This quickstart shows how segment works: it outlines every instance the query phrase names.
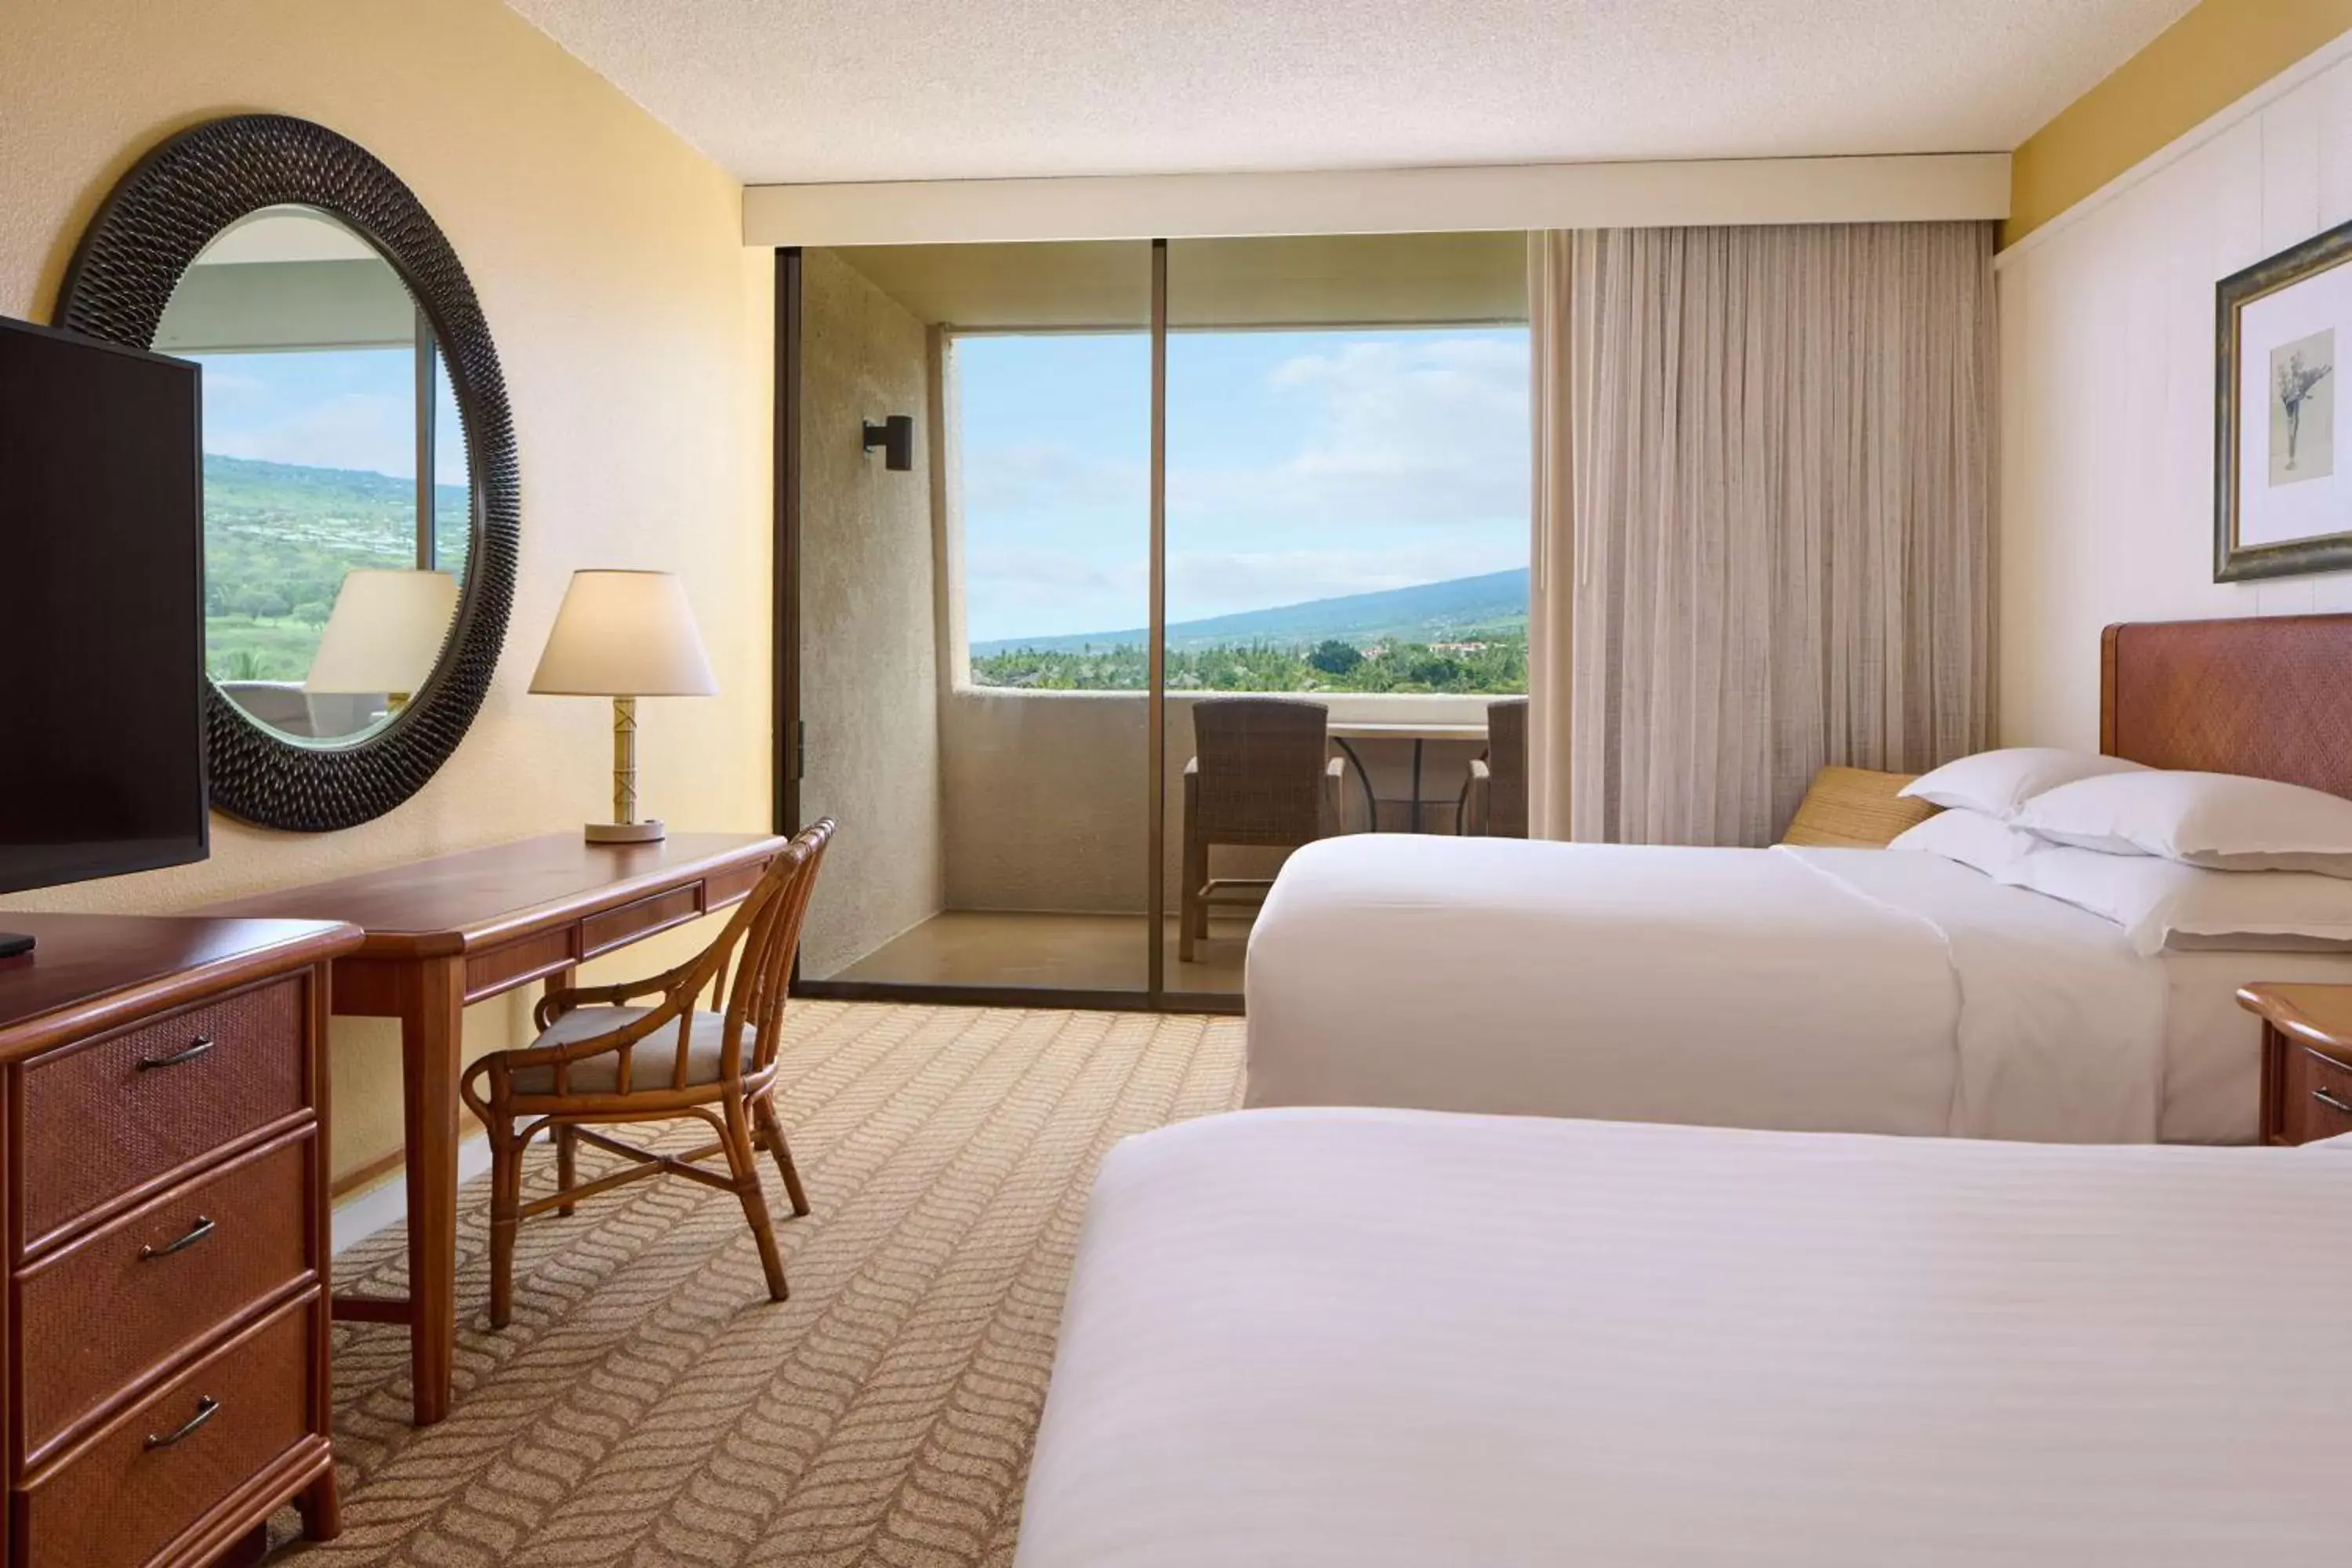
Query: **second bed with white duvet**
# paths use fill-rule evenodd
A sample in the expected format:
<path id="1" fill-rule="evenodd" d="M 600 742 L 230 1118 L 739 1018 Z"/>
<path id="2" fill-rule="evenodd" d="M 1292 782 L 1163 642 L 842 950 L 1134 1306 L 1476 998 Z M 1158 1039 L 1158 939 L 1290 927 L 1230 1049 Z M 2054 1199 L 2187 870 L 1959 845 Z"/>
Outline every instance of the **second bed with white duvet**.
<path id="1" fill-rule="evenodd" d="M 1377 1105 L 1799 1130 L 1957 1135 L 2059 1142 L 2243 1142 L 2254 1135 L 2259 1027 L 2231 998 L 2250 979 L 2352 979 L 2352 958 L 2338 954 L 2212 952 L 2140 956 L 2111 921 L 1934 855 L 1877 850 L 1675 848 L 1397 836 L 1328 839 L 1294 855 L 1260 915 L 1250 946 L 1249 1105 Z"/>

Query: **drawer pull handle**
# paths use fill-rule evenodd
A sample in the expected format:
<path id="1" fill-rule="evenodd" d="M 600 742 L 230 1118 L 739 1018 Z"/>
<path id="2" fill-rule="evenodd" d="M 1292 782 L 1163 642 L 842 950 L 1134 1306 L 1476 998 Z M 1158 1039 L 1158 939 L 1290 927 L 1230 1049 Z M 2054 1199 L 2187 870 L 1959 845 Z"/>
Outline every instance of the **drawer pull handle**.
<path id="1" fill-rule="evenodd" d="M 136 1067 L 142 1071 L 184 1065 L 211 1052 L 216 1044 L 211 1037 L 199 1036 L 185 1048 L 160 1057 L 140 1058 Z"/>
<path id="2" fill-rule="evenodd" d="M 221 1406 L 216 1398 L 207 1395 L 200 1398 L 194 1415 L 181 1426 L 168 1435 L 148 1434 L 144 1439 L 144 1448 L 149 1451 L 163 1449 L 176 1445 L 191 1436 L 216 1415 Z"/>
<path id="3" fill-rule="evenodd" d="M 142 1245 L 137 1258 L 142 1261 L 169 1257 L 198 1243 L 213 1233 L 216 1224 L 208 1217 L 199 1215 L 190 1229 L 180 1237 L 160 1247 L 151 1245 Z"/>
<path id="4" fill-rule="evenodd" d="M 2316 1088 L 2312 1090 L 2313 1098 L 2320 1103 L 2344 1114 L 2352 1115 L 2352 1104 L 2324 1088 Z"/>

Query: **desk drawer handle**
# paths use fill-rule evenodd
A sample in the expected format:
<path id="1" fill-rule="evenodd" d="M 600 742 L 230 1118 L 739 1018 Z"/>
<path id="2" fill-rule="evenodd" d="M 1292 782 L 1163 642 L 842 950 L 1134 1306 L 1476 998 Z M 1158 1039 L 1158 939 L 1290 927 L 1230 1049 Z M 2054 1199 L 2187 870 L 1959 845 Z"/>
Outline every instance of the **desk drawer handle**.
<path id="1" fill-rule="evenodd" d="M 144 1439 L 144 1449 L 152 1451 L 171 1447 L 184 1440 L 213 1418 L 221 1407 L 216 1398 L 207 1395 L 200 1398 L 194 1414 L 187 1422 L 168 1435 L 148 1434 Z"/>
<path id="2" fill-rule="evenodd" d="M 2352 1104 L 2324 1088 L 2316 1088 L 2312 1090 L 2312 1097 L 2320 1103 L 2341 1113 L 2352 1116 Z"/>
<path id="3" fill-rule="evenodd" d="M 209 1037 L 198 1036 L 187 1047 L 161 1057 L 139 1058 L 137 1068 L 142 1071 L 183 1065 L 212 1052 L 216 1043 Z"/>
<path id="4" fill-rule="evenodd" d="M 180 1237 L 160 1247 L 142 1244 L 138 1254 L 139 1260 L 145 1261 L 169 1257 L 198 1243 L 213 1233 L 216 1224 L 208 1217 L 199 1215 L 191 1228 Z"/>

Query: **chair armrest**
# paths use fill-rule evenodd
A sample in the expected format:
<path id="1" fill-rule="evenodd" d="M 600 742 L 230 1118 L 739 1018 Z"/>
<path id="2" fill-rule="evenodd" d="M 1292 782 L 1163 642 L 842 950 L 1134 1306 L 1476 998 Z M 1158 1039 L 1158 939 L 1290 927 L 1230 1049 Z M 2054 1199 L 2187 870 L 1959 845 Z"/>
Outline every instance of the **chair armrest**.
<path id="1" fill-rule="evenodd" d="M 550 990 L 533 1008 L 534 1026 L 543 1031 L 565 1014 L 585 1005 L 625 1005 L 635 997 L 667 993 L 682 982 L 702 960 L 698 956 L 654 976 L 633 981 L 586 987 L 560 987 Z"/>
<path id="2" fill-rule="evenodd" d="M 639 1017 L 626 1021 L 604 1033 L 554 1045 L 524 1047 L 494 1051 L 477 1059 L 462 1074 L 459 1086 L 460 1097 L 487 1121 L 489 1109 L 475 1087 L 475 1079 L 487 1075 L 507 1079 L 518 1069 L 539 1066 L 555 1067 L 586 1058 L 634 1048 L 637 1043 L 667 1028 L 690 1032 L 692 1013 L 675 995 Z M 619 991 L 623 986 L 594 988 L 601 991 Z M 556 994 L 584 995 L 590 992 L 570 992 Z"/>

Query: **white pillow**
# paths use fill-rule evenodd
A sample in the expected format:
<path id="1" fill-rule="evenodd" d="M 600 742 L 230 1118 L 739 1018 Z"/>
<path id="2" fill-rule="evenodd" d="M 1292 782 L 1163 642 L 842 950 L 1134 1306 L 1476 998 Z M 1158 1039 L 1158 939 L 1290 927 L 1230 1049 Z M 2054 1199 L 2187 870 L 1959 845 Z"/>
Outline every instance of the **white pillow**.
<path id="1" fill-rule="evenodd" d="M 2076 905 L 2122 926 L 2135 951 L 2149 956 L 2166 948 L 2284 951 L 2352 948 L 2352 880 L 2299 871 L 2234 872 L 2209 869 L 2169 859 L 2045 844 L 2012 862 L 1998 879 Z"/>
<path id="2" fill-rule="evenodd" d="M 2015 825 L 2047 841 L 2117 854 L 2155 856 L 2218 869 L 2311 871 L 2352 878 L 2352 801 L 2303 786 L 2234 774 L 2148 770 L 2134 773 L 2084 779 L 2036 795 L 2015 819 Z"/>
<path id="3" fill-rule="evenodd" d="M 1990 876 L 2000 877 L 2016 858 L 2038 847 L 2041 841 L 1985 813 L 1963 808 L 1944 810 L 1904 831 L 1889 843 L 1888 848 L 1930 853 L 1962 863 Z"/>
<path id="4" fill-rule="evenodd" d="M 2104 774 L 2144 770 L 2140 764 L 2117 758 L 2057 748 L 2026 747 L 1989 751 L 1956 760 L 1918 777 L 1898 792 L 1901 795 L 1924 799 L 1946 808 L 1974 810 L 2005 820 L 2014 816 L 2027 801 L 2045 791 L 2083 779 Z"/>

